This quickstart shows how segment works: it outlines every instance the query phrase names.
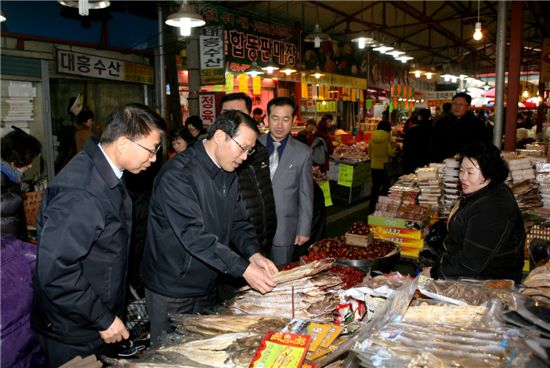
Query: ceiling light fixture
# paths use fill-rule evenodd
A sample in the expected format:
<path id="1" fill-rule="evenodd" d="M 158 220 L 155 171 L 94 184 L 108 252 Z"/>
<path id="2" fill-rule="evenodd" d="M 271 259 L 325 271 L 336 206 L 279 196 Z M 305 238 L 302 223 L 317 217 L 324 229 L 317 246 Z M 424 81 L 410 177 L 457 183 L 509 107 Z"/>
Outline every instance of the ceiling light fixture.
<path id="1" fill-rule="evenodd" d="M 413 59 L 413 57 L 405 55 L 401 55 L 401 56 L 395 58 L 395 60 L 398 60 L 402 62 L 403 63 L 409 62 L 408 61 Z"/>
<path id="2" fill-rule="evenodd" d="M 480 0 L 478 0 L 478 10 L 477 21 L 475 24 L 475 31 L 473 35 L 473 39 L 477 41 L 478 41 L 482 39 L 483 35 L 481 31 L 480 12 Z"/>
<path id="3" fill-rule="evenodd" d="M 484 83 L 483 88 L 486 92 L 487 91 L 492 87 L 488 84 L 488 81 L 485 81 L 485 85 Z"/>
<path id="4" fill-rule="evenodd" d="M 322 32 L 320 26 L 317 22 L 315 25 L 314 31 L 306 36 L 303 41 L 309 42 L 313 42 L 315 48 L 320 48 L 321 42 L 327 41 L 331 41 L 331 37 L 327 34 Z"/>
<path id="5" fill-rule="evenodd" d="M 204 26 L 206 22 L 203 17 L 198 14 L 188 5 L 186 0 L 184 0 L 180 8 L 176 13 L 170 14 L 167 18 L 165 22 L 166 24 L 171 26 L 180 28 L 180 35 L 185 37 L 191 35 L 191 28 Z"/>
<path id="6" fill-rule="evenodd" d="M 387 52 L 387 55 L 393 56 L 396 60 L 397 59 L 402 55 L 406 53 L 405 52 L 397 50 L 392 50 L 394 51 Z"/>
<path id="7" fill-rule="evenodd" d="M 2 11 L 0 9 L 0 23 L 5 22 L 7 19 Z"/>
<path id="8" fill-rule="evenodd" d="M 315 72 L 310 75 L 314 76 L 317 80 L 318 79 L 323 76 L 326 75 L 322 73 L 320 69 L 319 65 L 317 65 Z"/>
<path id="9" fill-rule="evenodd" d="M 250 67 L 245 73 L 252 76 L 253 77 L 255 77 L 259 75 L 264 74 L 263 70 L 258 65 L 256 61 L 254 60 L 251 65 Z"/>
<path id="10" fill-rule="evenodd" d="M 381 53 L 381 54 L 385 54 L 385 53 L 394 49 L 394 48 L 390 46 L 386 46 L 382 44 L 380 44 L 380 45 L 372 50 L 377 51 Z"/>
<path id="11" fill-rule="evenodd" d="M 415 71 L 414 73 L 416 78 L 420 78 L 421 74 L 421 71 L 419 70 L 415 70 Z"/>
<path id="12" fill-rule="evenodd" d="M 432 79 L 432 72 L 427 72 L 426 74 L 426 78 L 429 80 Z"/>
<path id="13" fill-rule="evenodd" d="M 110 6 L 110 1 L 94 0 L 58 0 L 58 3 L 65 6 L 79 9 L 79 15 L 84 16 L 89 16 L 89 9 L 95 10 L 98 9 L 102 9 Z"/>
<path id="14" fill-rule="evenodd" d="M 358 43 L 358 45 L 359 49 L 363 49 L 368 45 L 375 43 L 375 40 L 371 37 L 367 36 L 363 33 L 360 34 L 360 35 L 353 39 L 352 38 L 352 42 L 354 42 Z"/>
<path id="15" fill-rule="evenodd" d="M 285 75 L 289 76 L 291 74 L 296 72 L 297 70 L 291 66 L 287 64 L 282 70 L 279 70 L 285 74 Z"/>

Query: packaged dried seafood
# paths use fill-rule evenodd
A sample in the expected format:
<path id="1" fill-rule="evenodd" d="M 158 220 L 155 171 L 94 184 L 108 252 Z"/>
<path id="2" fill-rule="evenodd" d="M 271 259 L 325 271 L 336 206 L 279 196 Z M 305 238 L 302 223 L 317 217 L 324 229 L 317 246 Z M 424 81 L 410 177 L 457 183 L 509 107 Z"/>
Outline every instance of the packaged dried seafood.
<path id="1" fill-rule="evenodd" d="M 279 318 L 254 315 L 182 315 L 171 318 L 178 332 L 196 333 L 205 336 L 212 336 L 225 333 L 246 332 L 253 332 L 263 335 L 269 331 L 273 330 L 277 331 L 281 329 L 288 323 L 288 319 Z"/>

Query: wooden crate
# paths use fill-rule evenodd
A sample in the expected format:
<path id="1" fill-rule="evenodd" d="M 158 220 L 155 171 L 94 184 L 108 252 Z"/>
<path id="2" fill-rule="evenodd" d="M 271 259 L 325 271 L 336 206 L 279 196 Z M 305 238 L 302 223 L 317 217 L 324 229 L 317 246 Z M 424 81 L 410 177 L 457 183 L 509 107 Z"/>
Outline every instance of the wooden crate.
<path id="1" fill-rule="evenodd" d="M 362 235 L 354 234 L 346 232 L 345 235 L 345 243 L 349 245 L 357 246 L 366 247 L 372 243 L 374 238 L 372 233 L 371 233 L 367 235 Z"/>
<path id="2" fill-rule="evenodd" d="M 40 208 L 42 197 L 43 191 L 36 191 L 32 192 L 24 192 L 24 199 L 23 203 L 25 215 L 26 224 L 29 226 L 36 226 L 36 219 Z"/>

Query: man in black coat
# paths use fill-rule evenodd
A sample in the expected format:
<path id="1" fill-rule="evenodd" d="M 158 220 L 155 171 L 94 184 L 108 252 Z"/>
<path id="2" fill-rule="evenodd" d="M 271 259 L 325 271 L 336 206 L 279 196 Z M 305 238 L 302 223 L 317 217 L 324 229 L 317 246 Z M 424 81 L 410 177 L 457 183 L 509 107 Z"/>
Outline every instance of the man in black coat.
<path id="1" fill-rule="evenodd" d="M 155 112 L 140 104 L 128 104 L 115 109 L 109 117 L 99 143 L 89 140 L 83 151 L 76 155 L 50 183 L 44 194 L 37 222 L 38 246 L 31 323 L 38 336 L 42 348 L 46 351 L 52 367 L 57 367 L 77 356 L 85 356 L 99 351 L 104 343 L 115 343 L 127 338 L 129 334 L 123 322 L 127 267 L 132 223 L 132 204 L 121 180 L 123 171 L 137 173 L 146 169 L 155 161 L 165 124 Z"/>
<path id="2" fill-rule="evenodd" d="M 488 141 L 489 139 L 487 130 L 481 121 L 478 120 L 470 109 L 471 101 L 471 96 L 465 93 L 459 93 L 453 96 L 451 114 L 442 117 L 436 121 L 435 126 L 432 132 L 431 143 L 431 157 L 430 162 L 440 162 L 447 158 L 452 157 L 461 151 L 461 149 L 470 144 L 483 141 Z"/>

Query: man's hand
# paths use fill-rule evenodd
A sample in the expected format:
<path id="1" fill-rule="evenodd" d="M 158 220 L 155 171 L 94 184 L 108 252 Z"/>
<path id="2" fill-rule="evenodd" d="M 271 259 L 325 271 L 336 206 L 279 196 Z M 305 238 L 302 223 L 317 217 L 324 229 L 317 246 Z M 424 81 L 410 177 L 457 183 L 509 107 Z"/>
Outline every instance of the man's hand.
<path id="1" fill-rule="evenodd" d="M 267 272 L 267 274 L 272 276 L 278 273 L 278 269 L 274 263 L 270 260 L 259 253 L 256 253 L 250 257 L 249 261 L 262 268 Z"/>
<path id="2" fill-rule="evenodd" d="M 295 238 L 294 244 L 297 246 L 300 246 L 306 243 L 310 238 L 309 236 L 297 235 Z"/>
<path id="3" fill-rule="evenodd" d="M 257 265 L 253 262 L 251 262 L 245 271 L 243 275 L 244 278 L 250 286 L 252 288 L 258 291 L 263 294 L 271 291 L 275 285 L 275 283 L 272 279 L 271 275 L 263 268 Z"/>
<path id="4" fill-rule="evenodd" d="M 129 333 L 125 326 L 119 317 L 115 317 L 115 319 L 108 329 L 103 331 L 99 331 L 100 336 L 102 340 L 106 343 L 113 343 L 121 341 L 129 338 Z"/>

